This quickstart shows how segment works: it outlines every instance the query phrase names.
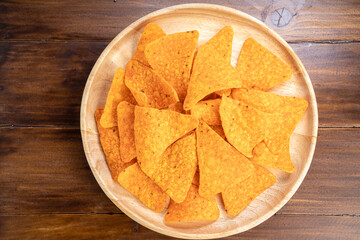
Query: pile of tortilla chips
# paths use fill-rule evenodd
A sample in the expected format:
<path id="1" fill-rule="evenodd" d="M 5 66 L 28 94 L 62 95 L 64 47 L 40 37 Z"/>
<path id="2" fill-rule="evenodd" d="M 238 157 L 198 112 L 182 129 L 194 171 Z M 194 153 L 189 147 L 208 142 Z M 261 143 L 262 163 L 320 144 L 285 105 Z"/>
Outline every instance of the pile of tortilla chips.
<path id="1" fill-rule="evenodd" d="M 151 23 L 146 26 L 133 56 L 126 66 L 125 71 L 120 68 L 116 71 L 104 108 L 96 109 L 95 116 L 101 143 L 112 178 L 139 199 L 142 203 L 155 212 L 162 212 L 167 208 L 165 215 L 165 222 L 193 221 L 200 220 L 214 221 L 219 218 L 220 213 L 215 196 L 220 193 L 226 212 L 231 216 L 236 216 L 250 204 L 252 200 L 276 182 L 276 176 L 264 167 L 276 168 L 289 173 L 294 172 L 294 166 L 291 160 L 289 150 L 290 137 L 308 107 L 307 101 L 299 98 L 280 96 L 266 91 L 290 78 L 293 71 L 275 55 L 251 38 L 245 40 L 235 69 L 231 64 L 232 45 L 234 32 L 231 26 L 225 27 L 206 43 L 197 48 L 199 35 L 196 30 L 167 35 L 157 24 Z"/>

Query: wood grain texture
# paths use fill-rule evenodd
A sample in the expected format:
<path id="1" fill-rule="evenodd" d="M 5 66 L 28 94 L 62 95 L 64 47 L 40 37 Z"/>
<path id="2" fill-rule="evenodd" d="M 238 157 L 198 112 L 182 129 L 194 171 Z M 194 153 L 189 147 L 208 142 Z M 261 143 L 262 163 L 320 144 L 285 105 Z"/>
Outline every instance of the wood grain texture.
<path id="1" fill-rule="evenodd" d="M 9 42 L 0 44 L 0 74 L 1 78 L 0 85 L 0 125 L 41 126 L 61 126 L 79 128 L 79 115 L 82 92 L 91 69 L 96 60 L 106 45 L 105 43 L 50 43 Z M 360 91 L 359 86 L 360 72 L 358 68 L 360 64 L 360 43 L 330 44 L 299 43 L 291 45 L 307 69 L 313 84 L 319 107 L 319 127 L 345 127 L 360 126 Z"/>
<path id="2" fill-rule="evenodd" d="M 31 128 L 0 128 L 0 184 L 1 188 L 0 195 L 0 214 L 7 214 L 72 213 L 121 213 L 118 209 L 104 194 L 95 180 L 89 168 L 83 152 L 79 130 Z M 319 134 L 319 139 L 312 165 L 303 183 L 298 191 L 288 203 L 280 210 L 278 214 L 293 214 L 360 215 L 360 195 L 358 185 L 360 178 L 358 173 L 360 149 L 360 129 L 320 129 Z"/>
<path id="3" fill-rule="evenodd" d="M 108 215 L 103 214 L 99 215 L 43 215 L 21 216 L 8 216 L 4 215 L 0 216 L 0 238 L 5 240 L 30 239 L 135 239 L 147 240 L 154 239 L 175 239 L 152 231 L 140 225 L 133 221 L 125 215 Z M 264 240 L 270 239 L 285 240 L 291 239 L 296 240 L 300 240 L 325 239 L 329 240 L 346 239 L 357 239 L 360 233 L 360 218 L 351 217 L 311 216 L 282 216 L 276 215 L 261 225 L 244 233 L 221 239 L 228 240 L 253 239 Z"/>
<path id="4" fill-rule="evenodd" d="M 25 40 L 31 39 L 35 40 L 74 40 L 81 41 L 93 40 L 108 41 L 112 39 L 122 30 L 131 23 L 149 13 L 162 8 L 178 4 L 194 2 L 190 0 L 166 0 L 148 1 L 142 0 L 138 1 L 126 0 L 117 1 L 103 0 L 72 1 L 40 0 L 28 2 L 17 0 L 6 0 L 0 2 L 0 11 L 7 14 L 0 14 L 0 39 Z M 282 36 L 286 41 L 297 41 L 360 40 L 359 26 L 360 22 L 360 2 L 355 0 L 340 1 L 330 0 L 312 1 L 308 0 L 298 1 L 275 1 L 267 0 L 245 1 L 230 0 L 230 1 L 216 0 L 211 3 L 231 7 L 249 14 L 264 22 Z M 292 18 L 289 24 L 279 28 L 277 22 L 273 23 L 272 14 L 277 10 L 282 11 L 282 7 L 288 9 Z M 206 0 L 198 0 L 197 3 L 210 3 Z"/>

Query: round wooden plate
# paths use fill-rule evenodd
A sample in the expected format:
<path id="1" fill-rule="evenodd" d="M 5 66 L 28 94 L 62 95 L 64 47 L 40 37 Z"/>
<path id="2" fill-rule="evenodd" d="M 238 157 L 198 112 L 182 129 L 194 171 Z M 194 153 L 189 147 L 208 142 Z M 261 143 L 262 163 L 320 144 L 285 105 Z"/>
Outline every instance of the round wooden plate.
<path id="1" fill-rule="evenodd" d="M 205 4 L 187 4 L 169 7 L 152 13 L 136 21 L 121 32 L 105 49 L 94 66 L 88 78 L 83 95 L 81 107 L 81 130 L 84 149 L 90 167 L 98 183 L 109 198 L 128 216 L 142 225 L 160 233 L 180 238 L 191 238 L 200 239 L 224 237 L 248 230 L 263 222 L 278 211 L 294 194 L 302 182 L 311 164 L 316 142 L 318 126 L 318 117 L 316 99 L 310 79 L 303 65 L 295 53 L 283 39 L 260 21 L 242 12 L 229 8 L 217 5 Z M 218 195 L 217 200 L 221 212 L 219 220 L 212 222 L 202 222 L 174 224 L 165 224 L 164 217 L 166 210 L 161 213 L 154 213 L 112 179 L 105 161 L 104 155 L 100 145 L 94 114 L 96 109 L 105 105 L 106 98 L 115 70 L 119 67 L 125 68 L 126 63 L 130 60 L 145 26 L 151 22 L 156 22 L 167 34 L 191 30 L 198 30 L 200 34 L 199 45 L 207 41 L 221 29 L 226 26 L 232 26 L 234 30 L 232 64 L 235 66 L 238 55 L 245 39 L 252 37 L 283 60 L 294 71 L 291 79 L 272 89 L 271 91 L 285 96 L 294 96 L 306 99 L 309 103 L 309 108 L 298 125 L 291 137 L 290 146 L 291 157 L 296 170 L 291 174 L 269 168 L 277 177 L 276 183 L 260 195 L 242 212 L 235 218 L 228 217 Z"/>

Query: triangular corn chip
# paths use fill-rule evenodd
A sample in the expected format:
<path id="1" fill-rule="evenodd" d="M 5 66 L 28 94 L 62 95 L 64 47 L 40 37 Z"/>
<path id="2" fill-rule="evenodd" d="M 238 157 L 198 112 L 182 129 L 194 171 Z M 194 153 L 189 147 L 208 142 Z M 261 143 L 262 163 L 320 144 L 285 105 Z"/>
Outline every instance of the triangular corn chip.
<path id="1" fill-rule="evenodd" d="M 166 205 L 168 199 L 168 195 L 161 190 L 159 186 L 158 186 L 144 173 L 142 171 L 137 163 L 136 163 L 128 167 L 118 175 L 118 181 L 122 186 L 136 197 L 145 205 L 155 212 L 159 212 L 163 211 Z"/>
<path id="2" fill-rule="evenodd" d="M 185 98 L 187 89 L 194 55 L 197 46 L 199 34 L 198 31 L 190 31 L 171 34 L 154 41 L 146 46 L 145 55 L 151 67 L 173 86 L 182 102 Z"/>
<path id="3" fill-rule="evenodd" d="M 279 115 L 275 119 L 273 128 L 265 139 L 265 142 L 268 147 L 273 153 L 278 154 L 284 145 L 288 145 L 290 137 L 307 108 L 308 106 L 308 102 L 302 98 L 280 96 L 273 93 L 265 92 L 257 90 L 234 89 L 232 93 L 232 97 L 245 103 L 261 111 Z"/>
<path id="4" fill-rule="evenodd" d="M 213 99 L 211 100 L 201 101 L 196 104 L 191 110 L 191 114 L 200 120 L 204 121 L 206 124 L 211 125 L 221 125 L 221 121 L 219 112 L 219 108 L 221 100 L 222 99 Z"/>
<path id="5" fill-rule="evenodd" d="M 244 156 L 222 138 L 213 130 L 203 122 L 200 122 L 196 131 L 197 137 L 197 149 L 199 165 L 200 181 L 199 194 L 207 199 L 214 197 L 214 195 L 221 192 L 235 184 L 244 180 L 252 175 L 254 171 L 254 165 Z"/>
<path id="6" fill-rule="evenodd" d="M 229 64 L 231 63 L 232 47 L 234 31 L 232 27 L 231 26 L 227 26 L 222 29 L 212 38 L 206 43 L 212 45 L 218 52 Z M 220 96 L 224 95 L 229 96 L 231 92 L 231 89 L 224 89 L 226 90 L 222 90 L 215 92 Z"/>
<path id="7" fill-rule="evenodd" d="M 163 154 L 157 159 L 153 159 L 152 164 L 142 164 L 141 167 L 144 172 L 165 192 L 177 203 L 180 203 L 184 201 L 194 176 L 197 167 L 196 140 L 195 134 L 194 132 L 178 140 L 167 148 Z"/>
<path id="8" fill-rule="evenodd" d="M 128 162 L 135 158 L 136 156 L 135 140 L 134 133 L 134 120 L 135 116 L 134 113 L 135 109 L 135 105 L 133 105 L 125 101 L 124 101 L 120 103 L 119 104 L 117 108 L 118 122 L 118 128 L 120 140 L 120 152 L 121 158 L 124 162 Z"/>
<path id="9" fill-rule="evenodd" d="M 178 139 L 197 127 L 198 121 L 196 118 L 190 115 L 186 115 L 170 110 L 159 110 L 152 108 L 150 108 L 135 106 L 135 120 L 134 124 L 136 149 L 138 161 L 141 167 L 147 170 L 147 174 L 153 175 L 153 172 L 149 172 L 157 158 L 161 156 L 168 147 Z"/>
<path id="10" fill-rule="evenodd" d="M 125 85 L 124 80 L 124 71 L 122 68 L 118 68 L 115 73 L 112 83 L 111 87 L 108 93 L 104 111 L 104 113 L 101 118 L 100 122 L 102 127 L 109 128 L 117 126 L 117 105 L 122 101 L 128 101 L 129 103 L 136 104 L 136 102 L 133 96 L 129 90 Z"/>
<path id="11" fill-rule="evenodd" d="M 178 102 L 179 100 L 175 91 L 169 83 L 167 82 L 159 75 L 150 68 L 136 61 L 128 61 L 125 71 L 125 83 L 132 93 L 140 106 L 147 106 L 157 108 L 163 108 L 171 104 Z"/>
<path id="12" fill-rule="evenodd" d="M 294 166 L 292 162 L 290 157 L 289 146 L 289 142 L 286 143 L 283 147 L 278 154 L 273 154 L 268 148 L 264 142 L 262 142 L 255 146 L 253 150 L 253 158 L 249 159 L 254 163 L 264 166 L 279 169 L 286 172 L 291 173 L 294 171 Z"/>
<path id="13" fill-rule="evenodd" d="M 95 111 L 95 118 L 97 125 L 101 145 L 106 158 L 106 161 L 113 179 L 116 180 L 120 172 L 130 165 L 137 161 L 134 160 L 128 163 L 123 162 L 120 156 L 119 147 L 119 140 L 118 129 L 117 127 L 107 128 L 103 128 L 100 123 L 101 116 L 103 115 L 104 109 L 100 108 Z"/>
<path id="14" fill-rule="evenodd" d="M 247 157 L 252 157 L 252 151 L 255 146 L 259 143 L 264 140 L 266 136 L 270 133 L 273 128 L 273 124 L 275 120 L 276 114 L 267 113 L 260 111 L 255 108 L 245 104 L 245 103 L 223 96 L 220 106 L 220 113 L 223 129 L 225 133 L 227 140 L 237 149 L 243 154 Z"/>
<path id="15" fill-rule="evenodd" d="M 166 36 L 165 32 L 156 24 L 154 23 L 150 23 L 146 25 L 139 41 L 136 49 L 132 58 L 132 60 L 135 60 L 147 66 L 149 66 L 149 65 L 148 61 L 147 61 L 144 53 L 146 45 L 159 38 Z"/>
<path id="16" fill-rule="evenodd" d="M 249 205 L 252 201 L 255 198 L 264 191 L 275 183 L 276 179 L 275 175 L 270 172 L 264 168 L 259 166 L 255 166 L 255 171 L 253 175 L 247 179 L 229 188 L 222 192 L 222 196 L 225 208 L 228 214 L 233 217 L 237 215 Z"/>
<path id="17" fill-rule="evenodd" d="M 171 200 L 167 211 L 165 215 L 165 221 L 169 223 L 186 221 L 203 220 L 216 220 L 220 217 L 220 212 L 218 207 L 214 196 L 210 199 L 206 199 L 199 195 L 197 186 L 192 184 L 188 192 L 186 199 L 181 203 L 176 203 L 172 200 Z"/>
<path id="18" fill-rule="evenodd" d="M 216 91 L 225 89 L 236 88 L 242 88 L 242 81 L 240 76 L 234 68 L 224 59 L 221 56 L 216 50 L 215 48 L 210 45 L 205 44 L 199 47 L 192 72 L 190 80 L 186 98 L 184 102 L 184 110 L 190 110 L 195 104 L 208 95 Z"/>
<path id="19" fill-rule="evenodd" d="M 283 62 L 276 56 L 257 42 L 252 38 L 248 38 L 244 43 L 239 56 L 237 66 L 236 68 L 242 77 L 243 81 L 243 88 L 252 89 L 257 89 L 261 90 L 266 91 L 279 84 L 289 79 L 292 74 L 292 70 Z"/>

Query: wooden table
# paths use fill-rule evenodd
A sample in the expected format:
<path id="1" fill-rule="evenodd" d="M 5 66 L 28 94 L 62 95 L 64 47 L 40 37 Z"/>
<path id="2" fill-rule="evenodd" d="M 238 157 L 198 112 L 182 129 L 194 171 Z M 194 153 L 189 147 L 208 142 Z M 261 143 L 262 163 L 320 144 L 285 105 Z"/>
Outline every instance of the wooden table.
<path id="1" fill-rule="evenodd" d="M 191 1 L 159 0 L 155 1 L 99 0 L 60 1 L 50 0 L 27 1 L 0 1 L 0 232 L 1 239 L 171 239 L 145 228 L 128 218 L 106 197 L 92 175 L 83 152 L 79 127 L 79 115 L 82 93 L 89 73 L 97 58 L 109 42 L 129 24 L 148 13 L 161 8 Z M 309 172 L 297 193 L 277 214 L 259 226 L 247 232 L 226 239 L 359 239 L 360 229 L 360 45 L 360 1 L 287 1 L 279 2 L 261 0 L 253 1 L 232 1 L 218 0 L 211 2 L 232 7 L 245 12 L 263 21 L 287 40 L 303 62 L 311 77 L 317 98 L 319 110 L 319 135 L 315 155 Z"/>

